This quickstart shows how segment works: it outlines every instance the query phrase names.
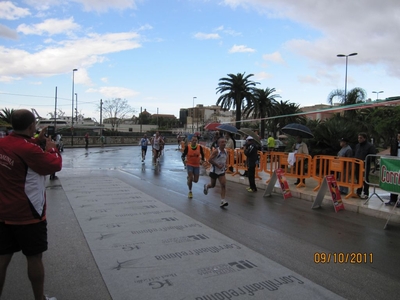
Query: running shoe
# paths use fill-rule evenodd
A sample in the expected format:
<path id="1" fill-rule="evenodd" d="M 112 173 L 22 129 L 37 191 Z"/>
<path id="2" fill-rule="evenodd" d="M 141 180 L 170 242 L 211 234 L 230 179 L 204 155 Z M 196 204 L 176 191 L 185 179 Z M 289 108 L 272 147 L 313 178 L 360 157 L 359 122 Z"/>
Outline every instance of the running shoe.
<path id="1" fill-rule="evenodd" d="M 203 193 L 206 195 L 208 194 L 208 186 L 209 185 L 205 184 L 204 185 Z"/>
<path id="2" fill-rule="evenodd" d="M 188 196 L 188 198 L 191 198 L 189 199 L 193 198 L 193 195 L 191 191 L 189 191 Z"/>
<path id="3" fill-rule="evenodd" d="M 224 200 L 221 200 L 220 208 L 221 207 L 222 208 L 228 206 L 228 202 Z"/>
<path id="4" fill-rule="evenodd" d="M 247 192 L 248 191 L 252 189 L 249 187 L 246 188 Z"/>
<path id="5" fill-rule="evenodd" d="M 57 298 L 53 297 L 51 297 L 45 296 L 45 300 L 57 300 Z"/>

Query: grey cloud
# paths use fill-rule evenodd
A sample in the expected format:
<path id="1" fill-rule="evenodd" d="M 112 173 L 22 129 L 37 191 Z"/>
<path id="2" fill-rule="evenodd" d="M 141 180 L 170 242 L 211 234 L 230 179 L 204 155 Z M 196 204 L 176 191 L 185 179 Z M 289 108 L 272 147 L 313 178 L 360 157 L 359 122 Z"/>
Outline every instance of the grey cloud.
<path id="1" fill-rule="evenodd" d="M 16 31 L 12 29 L 8 28 L 8 27 L 1 24 L 0 25 L 0 37 L 7 38 L 7 39 L 11 39 L 15 40 L 18 39 L 18 35 Z"/>

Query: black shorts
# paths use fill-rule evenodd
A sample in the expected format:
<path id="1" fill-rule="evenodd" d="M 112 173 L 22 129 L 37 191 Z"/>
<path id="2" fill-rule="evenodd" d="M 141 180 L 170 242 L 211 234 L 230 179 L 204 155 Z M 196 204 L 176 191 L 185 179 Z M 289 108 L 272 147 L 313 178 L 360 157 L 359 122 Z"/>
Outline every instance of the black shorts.
<path id="1" fill-rule="evenodd" d="M 225 176 L 225 173 L 219 174 L 213 173 L 215 172 L 210 172 L 209 175 L 212 179 L 217 179 L 218 177 Z"/>
<path id="2" fill-rule="evenodd" d="M 47 234 L 47 221 L 43 221 L 38 223 L 33 224 L 21 225 L 15 225 L 5 224 L 4 222 L 0 222 L 0 255 L 4 255 L 11 254 L 21 251 L 26 256 L 30 256 L 42 253 L 48 249 Z"/>

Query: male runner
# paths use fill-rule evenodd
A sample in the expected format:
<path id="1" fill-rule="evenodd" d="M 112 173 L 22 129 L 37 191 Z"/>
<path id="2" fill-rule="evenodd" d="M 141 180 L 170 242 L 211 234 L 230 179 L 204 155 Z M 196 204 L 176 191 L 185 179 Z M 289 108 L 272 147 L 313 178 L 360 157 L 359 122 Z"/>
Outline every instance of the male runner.
<path id="1" fill-rule="evenodd" d="M 218 148 L 214 149 L 210 156 L 208 161 L 211 165 L 211 170 L 209 174 L 211 178 L 210 184 L 205 184 L 203 192 L 207 196 L 209 188 L 215 188 L 217 178 L 221 187 L 221 200 L 220 207 L 222 208 L 228 206 L 228 202 L 225 200 L 226 186 L 226 179 L 225 174 L 227 163 L 228 158 L 228 154 L 225 148 L 226 144 L 226 139 L 222 137 L 218 139 Z"/>
<path id="2" fill-rule="evenodd" d="M 188 176 L 187 177 L 187 183 L 189 190 L 188 198 L 193 198 L 192 189 L 192 182 L 197 183 L 199 178 L 200 170 L 200 163 L 204 161 L 204 154 L 203 150 L 201 146 L 197 144 L 198 138 L 197 136 L 193 136 L 189 145 L 185 147 L 184 151 L 181 157 L 186 167 Z"/>

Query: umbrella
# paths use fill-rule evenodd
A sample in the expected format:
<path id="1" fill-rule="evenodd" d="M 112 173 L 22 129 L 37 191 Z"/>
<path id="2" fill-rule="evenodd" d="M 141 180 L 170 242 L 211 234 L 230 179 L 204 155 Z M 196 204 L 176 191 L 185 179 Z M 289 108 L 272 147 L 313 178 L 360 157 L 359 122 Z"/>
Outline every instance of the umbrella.
<path id="1" fill-rule="evenodd" d="M 216 131 L 218 126 L 222 125 L 221 124 L 217 122 L 215 122 L 207 124 L 204 128 L 206 130 L 212 131 Z"/>
<path id="2" fill-rule="evenodd" d="M 299 136 L 303 138 L 314 138 L 314 136 L 311 131 L 307 126 L 300 124 L 295 123 L 291 123 L 282 128 L 282 132 L 283 132 L 292 136 Z"/>
<path id="3" fill-rule="evenodd" d="M 257 143 L 261 145 L 261 142 L 259 137 L 253 130 L 246 128 L 241 128 L 243 129 L 239 129 L 238 132 L 240 132 L 244 134 L 245 135 L 253 137 L 253 138 Z"/>
<path id="4" fill-rule="evenodd" d="M 235 134 L 238 133 L 238 129 L 235 127 L 231 125 L 227 124 L 221 124 L 216 128 L 219 130 Z"/>

